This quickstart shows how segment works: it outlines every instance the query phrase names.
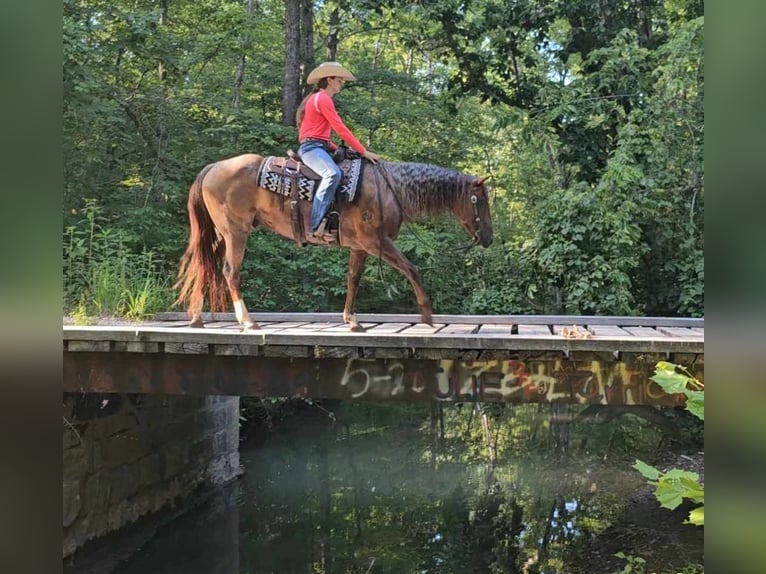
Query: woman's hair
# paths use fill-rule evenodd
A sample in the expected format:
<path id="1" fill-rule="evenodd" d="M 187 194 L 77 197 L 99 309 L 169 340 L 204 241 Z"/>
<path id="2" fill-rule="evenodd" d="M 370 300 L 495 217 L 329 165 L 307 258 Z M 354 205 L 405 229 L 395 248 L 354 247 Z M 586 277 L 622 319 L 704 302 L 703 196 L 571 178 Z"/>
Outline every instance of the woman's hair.
<path id="1" fill-rule="evenodd" d="M 320 79 L 312 90 L 303 100 L 299 105 L 297 109 L 295 118 L 296 122 L 296 125 L 299 129 L 305 115 L 305 106 L 308 99 L 310 97 L 321 89 L 327 88 L 328 79 L 330 79 L 326 77 Z"/>

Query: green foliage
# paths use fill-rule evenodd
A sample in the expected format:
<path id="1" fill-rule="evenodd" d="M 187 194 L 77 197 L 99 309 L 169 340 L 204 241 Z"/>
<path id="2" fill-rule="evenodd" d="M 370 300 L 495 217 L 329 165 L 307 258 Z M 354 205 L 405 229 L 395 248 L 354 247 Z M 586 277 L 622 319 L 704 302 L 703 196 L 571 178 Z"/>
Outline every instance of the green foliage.
<path id="1" fill-rule="evenodd" d="M 699 474 L 674 468 L 663 473 L 656 468 L 640 460 L 633 465 L 655 488 L 655 495 L 661 506 L 672 510 L 676 508 L 686 499 L 700 505 L 689 513 L 688 523 L 704 526 L 704 488 L 699 482 Z M 662 361 L 656 365 L 655 374 L 652 378 L 667 394 L 686 394 L 686 409 L 704 422 L 704 390 L 704 384 L 690 374 L 685 367 Z"/>
<path id="2" fill-rule="evenodd" d="M 614 556 L 626 561 L 625 566 L 617 574 L 645 574 L 646 570 L 646 560 L 638 556 L 628 555 L 622 552 L 617 552 Z M 700 574 L 704 573 L 704 566 L 697 564 L 690 564 L 681 569 L 664 569 L 661 571 L 653 571 L 654 574 Z"/>
<path id="3" fill-rule="evenodd" d="M 75 321 L 83 321 L 88 315 L 106 316 L 110 315 L 123 316 L 132 319 L 142 319 L 155 312 L 168 308 L 173 299 L 165 276 L 161 271 L 153 252 L 145 249 L 137 253 L 130 249 L 135 239 L 120 229 L 104 229 L 99 216 L 100 209 L 94 201 L 88 201 L 82 211 L 86 218 L 78 224 L 65 229 L 63 258 L 64 270 L 64 308 L 71 308 Z"/>
<path id="4" fill-rule="evenodd" d="M 666 393 L 671 394 L 681 393 L 686 395 L 686 408 L 699 419 L 704 421 L 704 384 L 693 376 L 686 367 L 663 361 L 660 361 L 655 368 L 655 374 L 651 379 L 655 381 Z"/>
<path id="5" fill-rule="evenodd" d="M 626 556 L 623 552 L 618 552 L 614 556 L 626 560 L 627 563 L 619 573 L 620 574 L 643 574 L 646 562 L 643 558 L 630 555 Z"/>

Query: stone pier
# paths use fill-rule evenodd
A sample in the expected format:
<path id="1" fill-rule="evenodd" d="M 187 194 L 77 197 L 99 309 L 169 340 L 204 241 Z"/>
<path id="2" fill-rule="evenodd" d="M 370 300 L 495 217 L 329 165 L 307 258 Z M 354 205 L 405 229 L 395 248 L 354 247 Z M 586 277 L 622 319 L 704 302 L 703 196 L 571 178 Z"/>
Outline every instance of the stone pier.
<path id="1" fill-rule="evenodd" d="M 126 526 L 145 516 L 173 507 L 197 491 L 224 484 L 240 474 L 238 447 L 239 439 L 239 398 L 224 396 L 193 396 L 122 394 L 82 394 L 65 393 L 63 431 L 63 557 L 70 556 L 85 543 Z"/>

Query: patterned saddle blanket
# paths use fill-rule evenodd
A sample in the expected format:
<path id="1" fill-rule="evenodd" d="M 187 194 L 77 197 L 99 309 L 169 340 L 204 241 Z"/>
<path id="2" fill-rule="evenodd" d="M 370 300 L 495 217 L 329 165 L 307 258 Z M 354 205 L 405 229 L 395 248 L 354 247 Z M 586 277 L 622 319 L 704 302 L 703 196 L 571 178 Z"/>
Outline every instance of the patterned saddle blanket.
<path id="1" fill-rule="evenodd" d="M 277 194 L 291 196 L 293 182 L 297 181 L 299 199 L 311 202 L 321 179 L 316 173 L 301 162 L 297 162 L 291 158 L 286 157 L 268 156 L 263 162 L 257 177 L 257 184 L 261 187 Z M 338 166 L 342 172 L 342 177 L 335 196 L 351 203 L 356 197 L 362 174 L 362 158 L 344 159 Z"/>

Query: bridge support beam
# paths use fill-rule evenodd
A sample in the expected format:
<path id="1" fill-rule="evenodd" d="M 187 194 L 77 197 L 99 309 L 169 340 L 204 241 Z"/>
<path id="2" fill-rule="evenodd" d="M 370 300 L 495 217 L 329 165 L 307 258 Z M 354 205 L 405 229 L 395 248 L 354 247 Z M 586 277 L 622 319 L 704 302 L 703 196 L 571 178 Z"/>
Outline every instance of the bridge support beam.
<path id="1" fill-rule="evenodd" d="M 582 404 L 648 404 L 681 405 L 684 399 L 682 395 L 668 396 L 651 380 L 656 362 L 666 357 L 644 354 L 623 354 L 620 361 L 608 360 L 596 353 L 584 353 L 579 357 L 564 360 L 559 354 L 541 355 L 524 359 L 472 361 L 446 359 L 316 358 L 231 356 L 211 354 L 96 352 L 64 352 L 64 390 L 68 392 L 90 392 L 205 395 L 270 396 L 340 399 L 407 401 L 479 401 L 520 403 L 559 402 Z M 703 364 L 692 355 L 686 365 L 702 380 Z"/>

